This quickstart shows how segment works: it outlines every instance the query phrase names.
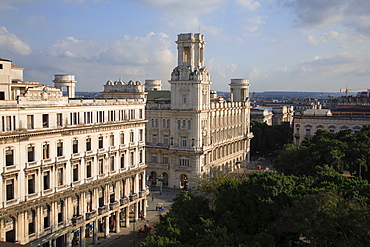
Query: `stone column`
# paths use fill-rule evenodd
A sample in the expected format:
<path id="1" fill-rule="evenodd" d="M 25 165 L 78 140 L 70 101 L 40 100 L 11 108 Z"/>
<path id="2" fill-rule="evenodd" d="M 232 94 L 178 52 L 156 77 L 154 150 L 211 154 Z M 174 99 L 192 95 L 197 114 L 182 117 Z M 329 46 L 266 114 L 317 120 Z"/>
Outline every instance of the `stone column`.
<path id="1" fill-rule="evenodd" d="M 86 228 L 85 226 L 81 226 L 80 229 L 80 235 L 79 233 L 80 237 L 80 247 L 85 247 L 86 245 L 86 241 L 85 237 L 86 233 Z"/>
<path id="2" fill-rule="evenodd" d="M 115 218 L 115 222 L 116 220 L 115 225 L 116 229 L 115 230 L 117 234 L 120 230 L 120 211 L 119 209 L 116 213 Z"/>
<path id="3" fill-rule="evenodd" d="M 72 241 L 74 236 L 74 232 L 72 231 L 71 233 L 67 233 L 66 236 L 66 247 L 72 247 Z"/>
<path id="4" fill-rule="evenodd" d="M 107 238 L 109 235 L 109 216 L 104 217 L 105 221 L 104 222 L 104 238 Z"/>
<path id="5" fill-rule="evenodd" d="M 146 210 L 146 201 L 148 200 L 144 199 L 143 198 L 142 205 L 142 211 L 146 218 L 147 215 Z"/>
<path id="6" fill-rule="evenodd" d="M 126 223 L 125 221 L 126 228 L 128 228 L 130 224 L 130 220 L 129 219 L 130 215 L 129 212 L 130 214 L 129 210 L 129 206 L 127 206 L 124 208 L 125 212 L 125 219 Z"/>
<path id="7" fill-rule="evenodd" d="M 138 207 L 138 203 L 136 203 L 138 202 L 134 203 L 134 221 L 136 222 L 138 218 L 138 215 L 139 211 L 138 213 L 139 208 Z"/>
<path id="8" fill-rule="evenodd" d="M 98 242 L 98 220 L 94 220 L 93 223 L 93 245 L 96 245 Z"/>

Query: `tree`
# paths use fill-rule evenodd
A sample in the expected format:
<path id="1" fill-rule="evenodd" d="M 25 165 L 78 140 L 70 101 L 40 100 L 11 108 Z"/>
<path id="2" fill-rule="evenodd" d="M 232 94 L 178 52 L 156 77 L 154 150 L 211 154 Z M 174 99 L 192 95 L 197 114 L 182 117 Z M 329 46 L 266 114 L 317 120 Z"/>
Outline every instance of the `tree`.
<path id="1" fill-rule="evenodd" d="M 370 246 L 370 240 L 369 234 L 370 224 L 370 217 L 368 205 L 365 206 L 350 200 L 345 199 L 337 193 L 329 191 L 316 194 L 309 195 L 299 200 L 295 200 L 293 204 L 285 207 L 279 214 L 279 218 L 274 222 L 272 227 L 274 231 L 282 235 L 288 235 L 295 236 L 294 243 L 305 243 L 314 246 L 331 246 L 335 247 L 344 246 Z"/>
<path id="2" fill-rule="evenodd" d="M 290 123 L 285 122 L 279 125 L 274 125 L 270 126 L 263 122 L 253 121 L 251 125 L 252 126 L 251 130 L 254 136 L 251 142 L 251 152 L 256 155 L 256 154 L 261 155 L 265 155 L 282 149 L 285 144 L 291 143 L 293 131 L 289 124 Z"/>

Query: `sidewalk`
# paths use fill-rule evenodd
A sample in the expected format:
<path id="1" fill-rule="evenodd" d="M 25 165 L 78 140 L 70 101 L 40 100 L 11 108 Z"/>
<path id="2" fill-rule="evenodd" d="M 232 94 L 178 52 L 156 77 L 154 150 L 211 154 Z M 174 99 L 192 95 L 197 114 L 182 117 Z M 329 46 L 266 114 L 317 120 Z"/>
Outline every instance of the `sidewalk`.
<path id="1" fill-rule="evenodd" d="M 97 246 L 118 247 L 131 247 L 136 246 L 146 238 L 142 236 L 138 236 L 138 230 L 146 225 L 151 226 L 159 223 L 159 214 L 165 214 L 171 206 L 173 202 L 173 198 L 182 190 L 178 189 L 164 188 L 162 190 L 162 195 L 160 195 L 159 187 L 153 187 L 153 191 L 151 190 L 150 196 L 147 197 L 148 205 L 145 220 L 140 220 L 140 219 L 136 222 L 130 222 L 129 228 L 121 228 L 121 231 L 117 233 L 110 233 L 109 237 L 105 239 L 99 239 Z M 165 208 L 163 212 L 156 211 L 156 207 L 157 203 L 163 203 L 164 208 Z M 155 198 L 152 202 L 152 195 Z M 135 229 L 135 235 L 134 232 L 134 227 Z"/>

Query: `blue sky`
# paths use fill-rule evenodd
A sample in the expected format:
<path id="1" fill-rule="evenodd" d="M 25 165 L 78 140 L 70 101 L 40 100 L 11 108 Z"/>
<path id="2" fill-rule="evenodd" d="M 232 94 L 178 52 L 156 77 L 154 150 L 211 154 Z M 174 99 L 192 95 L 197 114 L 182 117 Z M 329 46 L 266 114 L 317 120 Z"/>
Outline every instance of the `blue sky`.
<path id="1" fill-rule="evenodd" d="M 370 1 L 362 0 L 200 0 L 0 0 L 0 57 L 11 60 L 18 66 L 25 68 L 24 79 L 51 85 L 54 75 L 59 73 L 76 74 L 77 91 L 103 91 L 103 85 L 109 80 L 117 80 L 121 77 L 124 81 L 152 79 L 161 79 L 165 90 L 169 88 L 168 82 L 172 69 L 177 66 L 177 51 L 175 42 L 179 33 L 198 32 L 204 34 L 207 42 L 205 49 L 205 64 L 208 68 L 213 82 L 211 88 L 218 91 L 228 91 L 231 78 L 250 78 L 251 92 L 272 91 L 303 91 L 338 92 L 342 88 L 370 88 Z"/>

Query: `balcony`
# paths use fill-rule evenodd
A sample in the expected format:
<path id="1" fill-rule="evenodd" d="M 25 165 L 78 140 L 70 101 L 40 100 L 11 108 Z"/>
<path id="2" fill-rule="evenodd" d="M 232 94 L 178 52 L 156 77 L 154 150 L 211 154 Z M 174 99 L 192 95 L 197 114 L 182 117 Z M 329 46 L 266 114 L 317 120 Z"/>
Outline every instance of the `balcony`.
<path id="1" fill-rule="evenodd" d="M 32 194 L 26 195 L 26 200 L 31 200 L 35 199 L 39 197 L 39 193 L 34 193 Z"/>
<path id="2" fill-rule="evenodd" d="M 98 212 L 96 210 L 92 210 L 94 211 L 88 212 L 85 214 L 86 218 L 86 220 L 90 220 L 94 218 L 98 215 Z"/>
<path id="3" fill-rule="evenodd" d="M 7 166 L 3 167 L 3 171 L 4 173 L 9 172 L 16 171 L 17 170 L 17 166 L 15 165 L 10 165 L 12 166 Z"/>
<path id="4" fill-rule="evenodd" d="M 65 161 L 66 160 L 66 156 L 60 156 L 56 157 L 56 159 L 57 162 L 61 161 Z"/>
<path id="5" fill-rule="evenodd" d="M 106 151 L 106 149 L 104 148 L 100 148 L 99 150 L 98 148 L 98 153 L 105 153 Z"/>
<path id="6" fill-rule="evenodd" d="M 85 183 L 88 183 L 93 181 L 94 179 L 94 177 L 90 177 L 85 179 Z"/>
<path id="7" fill-rule="evenodd" d="M 134 201 L 134 200 L 138 199 L 138 195 L 135 193 L 129 196 L 130 201 Z"/>
<path id="8" fill-rule="evenodd" d="M 53 189 L 51 187 L 50 189 L 44 190 L 42 193 L 43 196 L 48 195 L 53 193 Z"/>
<path id="9" fill-rule="evenodd" d="M 120 204 L 121 206 L 129 203 L 129 198 L 127 197 L 122 198 L 120 200 Z"/>
<path id="10" fill-rule="evenodd" d="M 70 187 L 69 186 L 68 184 L 63 184 L 65 185 L 60 185 L 57 187 L 56 188 L 57 193 L 58 192 L 63 190 Z"/>
<path id="11" fill-rule="evenodd" d="M 82 154 L 80 153 L 73 153 L 71 156 L 72 159 L 74 159 L 82 157 Z"/>
<path id="12" fill-rule="evenodd" d="M 79 225 L 83 223 L 84 223 L 84 217 L 81 215 L 74 215 L 71 220 L 71 221 L 74 226 Z"/>
<path id="13" fill-rule="evenodd" d="M 110 148 L 109 146 L 109 151 L 114 151 L 118 150 L 118 147 L 116 146 L 111 146 Z"/>
<path id="14" fill-rule="evenodd" d="M 37 161 L 34 161 L 26 163 L 25 167 L 26 165 L 26 168 L 30 168 L 35 167 L 39 164 L 38 163 Z"/>
<path id="15" fill-rule="evenodd" d="M 106 205 L 103 206 L 98 208 L 98 212 L 100 216 L 101 215 L 104 214 L 108 212 L 108 206 Z"/>
<path id="16" fill-rule="evenodd" d="M 94 151 L 92 150 L 87 151 L 85 152 L 85 156 L 87 156 L 94 155 Z"/>
<path id="17" fill-rule="evenodd" d="M 43 164 L 41 165 L 45 165 L 53 163 L 53 162 L 52 158 L 46 158 L 48 159 L 43 159 L 41 163 Z M 60 158 L 63 157 L 65 156 L 60 156 Z"/>
<path id="18" fill-rule="evenodd" d="M 141 190 L 143 191 L 139 191 L 139 196 L 140 198 L 146 196 L 148 194 L 146 190 Z"/>
<path id="19" fill-rule="evenodd" d="M 110 211 L 111 210 L 113 210 L 119 207 L 120 206 L 120 202 L 118 201 L 116 201 L 109 204 Z"/>
<path id="20" fill-rule="evenodd" d="M 75 181 L 71 183 L 71 187 L 74 187 L 80 185 L 82 181 Z"/>
<path id="21" fill-rule="evenodd" d="M 119 149 L 124 149 L 126 146 L 126 144 L 120 144 L 119 147 Z"/>

